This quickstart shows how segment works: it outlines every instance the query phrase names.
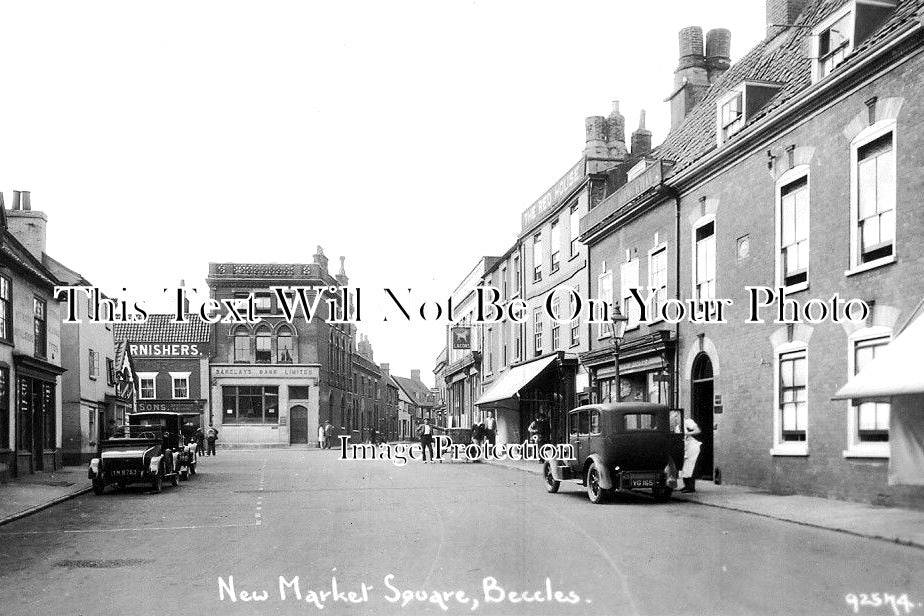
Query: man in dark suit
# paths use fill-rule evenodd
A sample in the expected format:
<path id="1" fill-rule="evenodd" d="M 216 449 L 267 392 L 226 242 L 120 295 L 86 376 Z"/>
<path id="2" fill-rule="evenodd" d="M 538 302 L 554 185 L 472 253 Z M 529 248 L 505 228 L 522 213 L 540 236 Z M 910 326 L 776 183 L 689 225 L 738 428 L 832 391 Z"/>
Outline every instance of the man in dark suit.
<path id="1" fill-rule="evenodd" d="M 429 450 L 431 464 L 434 460 L 434 455 L 432 443 L 433 441 L 433 428 L 430 423 L 430 419 L 426 418 L 424 424 L 418 426 L 417 432 L 420 437 L 423 457 L 423 462 L 427 464 L 427 451 Z"/>

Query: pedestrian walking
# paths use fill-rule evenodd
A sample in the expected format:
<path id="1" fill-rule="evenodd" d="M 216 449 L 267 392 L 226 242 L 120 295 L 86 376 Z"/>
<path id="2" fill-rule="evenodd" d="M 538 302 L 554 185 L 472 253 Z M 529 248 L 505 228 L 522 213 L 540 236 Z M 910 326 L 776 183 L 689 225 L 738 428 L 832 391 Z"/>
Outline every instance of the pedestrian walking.
<path id="1" fill-rule="evenodd" d="M 433 427 L 431 426 L 430 419 L 426 417 L 425 423 L 419 426 L 417 430 L 421 442 L 423 462 L 427 464 L 427 451 L 429 451 L 430 457 L 430 463 L 434 462 L 434 455 L 432 443 L 433 441 Z"/>
<path id="2" fill-rule="evenodd" d="M 216 455 L 215 444 L 218 438 L 218 430 L 210 423 L 206 434 L 207 448 L 206 454 L 212 456 Z"/>
<path id="3" fill-rule="evenodd" d="M 687 418 L 684 422 L 684 459 L 681 471 L 681 476 L 684 486 L 680 491 L 682 493 L 690 493 L 695 492 L 695 481 L 694 472 L 696 464 L 700 451 L 701 443 L 698 437 L 702 432 L 694 420 Z"/>
<path id="4" fill-rule="evenodd" d="M 200 457 L 205 455 L 205 435 L 200 425 L 196 429 L 194 437 L 196 444 L 196 455 Z"/>
<path id="5" fill-rule="evenodd" d="M 327 445 L 325 429 L 323 425 L 318 427 L 318 446 L 322 449 L 326 449 Z"/>
<path id="6" fill-rule="evenodd" d="M 489 411 L 488 416 L 484 424 L 485 437 L 487 441 L 491 446 L 495 446 L 497 423 L 493 411 Z"/>
<path id="7" fill-rule="evenodd" d="M 325 445 L 329 450 L 332 446 L 333 434 L 333 427 L 329 420 L 325 422 L 324 427 Z"/>

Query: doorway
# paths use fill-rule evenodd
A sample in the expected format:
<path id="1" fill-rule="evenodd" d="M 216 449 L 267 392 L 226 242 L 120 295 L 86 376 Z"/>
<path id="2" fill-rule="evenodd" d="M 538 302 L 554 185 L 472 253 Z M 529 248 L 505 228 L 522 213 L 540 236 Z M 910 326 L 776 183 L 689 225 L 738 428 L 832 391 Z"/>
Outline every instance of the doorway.
<path id="1" fill-rule="evenodd" d="M 714 464 L 713 448 L 714 436 L 714 423 L 713 404 L 714 400 L 713 369 L 711 361 L 706 353 L 700 353 L 694 360 L 691 377 L 692 388 L 691 395 L 691 416 L 701 430 L 701 449 L 694 472 L 694 477 L 704 479 L 712 479 Z"/>
<path id="2" fill-rule="evenodd" d="M 301 405 L 295 405 L 290 410 L 289 416 L 290 422 L 290 444 L 308 444 L 308 411 L 306 407 Z"/>

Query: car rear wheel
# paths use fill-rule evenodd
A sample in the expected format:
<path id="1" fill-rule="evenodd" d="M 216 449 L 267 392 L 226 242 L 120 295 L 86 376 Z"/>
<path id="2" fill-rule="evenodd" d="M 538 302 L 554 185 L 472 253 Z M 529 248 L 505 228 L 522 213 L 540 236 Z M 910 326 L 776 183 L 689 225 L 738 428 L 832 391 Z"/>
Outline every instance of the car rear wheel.
<path id="1" fill-rule="evenodd" d="M 175 487 L 179 485 L 179 481 L 178 474 L 175 472 L 170 475 L 171 486 Z"/>
<path id="2" fill-rule="evenodd" d="M 105 488 L 105 484 L 101 478 L 97 477 L 93 479 L 92 485 L 94 494 L 98 496 L 103 494 Z"/>
<path id="3" fill-rule="evenodd" d="M 189 478 L 189 471 L 187 470 L 182 470 L 180 474 L 180 479 L 186 482 Z"/>
<path id="4" fill-rule="evenodd" d="M 550 493 L 557 493 L 560 487 L 560 481 L 556 480 L 553 475 L 551 469 L 551 463 L 547 460 L 544 464 L 543 474 L 545 479 L 547 492 Z"/>
<path id="5" fill-rule="evenodd" d="M 600 474 L 596 464 L 592 464 L 588 469 L 586 479 L 587 493 L 590 501 L 595 504 L 600 504 L 604 502 L 608 494 L 606 490 L 600 486 Z"/>

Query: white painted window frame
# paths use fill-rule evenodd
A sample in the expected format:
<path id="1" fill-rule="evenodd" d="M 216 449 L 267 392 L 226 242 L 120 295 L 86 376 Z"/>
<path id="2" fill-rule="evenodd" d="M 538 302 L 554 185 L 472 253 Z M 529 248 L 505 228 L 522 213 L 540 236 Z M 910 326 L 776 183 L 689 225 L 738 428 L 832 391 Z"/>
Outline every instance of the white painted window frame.
<path id="1" fill-rule="evenodd" d="M 797 165 L 780 176 L 776 183 L 775 190 L 775 199 L 776 203 L 775 212 L 775 278 L 777 287 L 784 287 L 787 293 L 794 293 L 808 289 L 811 281 L 811 252 L 812 248 L 811 235 L 811 178 L 809 165 Z M 784 188 L 802 179 L 806 178 L 809 201 L 808 223 L 809 227 L 809 266 L 805 282 L 784 286 L 783 258 L 782 249 L 782 192 Z"/>
<path id="2" fill-rule="evenodd" d="M 899 176 L 897 164 L 898 132 L 897 122 L 893 119 L 886 119 L 875 123 L 862 131 L 851 141 L 850 148 L 850 260 L 849 268 L 845 271 L 845 276 L 849 276 L 893 263 L 897 260 L 898 246 L 898 228 L 897 219 L 900 207 L 897 196 L 898 180 Z M 858 227 L 859 222 L 858 157 L 859 149 L 891 131 L 892 135 L 892 149 L 893 163 L 896 174 L 895 212 L 893 216 L 893 245 L 892 254 L 866 263 L 860 263 L 861 256 Z"/>
<path id="3" fill-rule="evenodd" d="M 801 341 L 794 341 L 774 348 L 773 376 L 773 446 L 769 454 L 776 456 L 804 457 L 808 455 L 808 447 L 810 440 L 810 419 L 811 415 L 810 388 L 811 379 L 807 376 L 810 368 L 807 344 Z M 780 367 L 782 355 L 803 351 L 805 355 L 807 378 L 806 423 L 806 441 L 782 441 L 782 418 L 780 410 Z"/>
<path id="4" fill-rule="evenodd" d="M 858 458 L 889 459 L 891 451 L 890 441 L 880 442 L 860 442 L 859 437 L 857 419 L 857 409 L 851 401 L 847 401 L 847 447 L 843 452 L 843 458 Z M 883 326 L 873 326 L 857 330 L 848 337 L 848 379 L 853 378 L 855 371 L 855 359 L 856 344 L 875 339 L 888 338 L 887 344 L 892 341 L 893 332 L 891 328 Z"/>
<path id="5" fill-rule="evenodd" d="M 190 399 L 190 391 L 191 387 L 190 378 L 191 372 L 170 372 L 171 380 L 171 393 L 172 399 Z M 182 379 L 186 381 L 186 397 L 176 397 L 176 381 Z"/>
<path id="6" fill-rule="evenodd" d="M 157 398 L 157 378 L 158 372 L 137 372 L 136 374 L 138 378 L 138 396 L 140 400 L 151 400 Z M 143 395 L 143 380 L 151 380 L 153 383 L 153 396 L 147 397 Z"/>

